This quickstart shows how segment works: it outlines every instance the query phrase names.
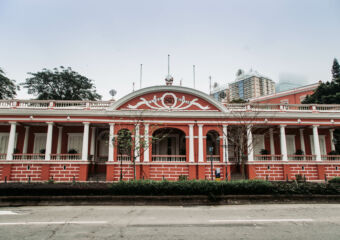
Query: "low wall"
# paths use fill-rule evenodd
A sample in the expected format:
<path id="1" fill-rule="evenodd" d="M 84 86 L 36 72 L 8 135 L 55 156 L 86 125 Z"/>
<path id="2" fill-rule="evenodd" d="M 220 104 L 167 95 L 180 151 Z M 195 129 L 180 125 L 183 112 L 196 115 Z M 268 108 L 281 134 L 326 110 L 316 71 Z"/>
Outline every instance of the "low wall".
<path id="1" fill-rule="evenodd" d="M 300 175 L 307 179 L 305 180 L 312 181 L 330 179 L 336 177 L 340 177 L 340 162 L 328 163 L 324 163 L 306 162 L 308 161 L 302 162 L 284 163 L 280 162 L 268 161 L 269 162 L 253 163 L 247 163 L 247 170 L 249 179 L 266 179 L 271 181 L 294 180 L 296 179 L 296 175 Z"/>
<path id="2" fill-rule="evenodd" d="M 51 179 L 57 182 L 70 182 L 74 180 L 77 181 L 86 181 L 88 174 L 88 163 L 72 162 L 8 162 L 0 163 L 0 181 L 17 182 L 29 182 L 27 181 L 36 182 L 47 181 Z"/>

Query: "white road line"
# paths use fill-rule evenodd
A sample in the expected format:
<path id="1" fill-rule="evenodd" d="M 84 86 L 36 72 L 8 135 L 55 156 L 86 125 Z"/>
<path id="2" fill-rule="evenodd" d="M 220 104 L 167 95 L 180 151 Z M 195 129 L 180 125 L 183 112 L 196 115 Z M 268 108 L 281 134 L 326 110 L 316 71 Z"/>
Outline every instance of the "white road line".
<path id="1" fill-rule="evenodd" d="M 18 214 L 12 211 L 0 211 L 0 215 L 15 215 Z"/>
<path id="2" fill-rule="evenodd" d="M 59 222 L 0 222 L 0 226 L 17 225 L 55 225 L 72 224 L 86 224 L 90 225 L 91 224 L 107 224 L 107 221 L 61 221 Z"/>
<path id="3" fill-rule="evenodd" d="M 209 222 L 214 223 L 262 223 L 279 222 L 311 222 L 314 220 L 312 219 L 219 219 L 217 220 L 209 220 Z"/>

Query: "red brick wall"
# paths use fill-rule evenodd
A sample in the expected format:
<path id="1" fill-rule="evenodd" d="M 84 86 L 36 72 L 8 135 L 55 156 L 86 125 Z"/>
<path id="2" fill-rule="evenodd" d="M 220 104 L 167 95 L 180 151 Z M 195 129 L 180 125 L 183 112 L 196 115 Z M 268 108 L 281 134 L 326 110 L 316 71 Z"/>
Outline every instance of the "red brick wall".
<path id="1" fill-rule="evenodd" d="M 333 165 L 327 165 L 325 166 L 325 170 L 324 170 L 328 180 L 329 179 L 336 177 L 340 177 L 340 164 L 335 164 Z M 336 168 L 337 166 L 337 170 Z"/>
<path id="2" fill-rule="evenodd" d="M 114 178 L 113 176 L 114 181 L 118 181 L 120 180 L 121 168 L 122 170 L 122 174 L 123 180 L 133 180 L 134 178 L 134 168 L 132 164 L 123 164 L 122 167 L 119 165 L 114 165 L 114 173 L 113 171 Z"/>
<path id="3" fill-rule="evenodd" d="M 188 166 L 184 165 L 166 165 L 160 164 L 162 165 L 150 165 L 149 175 L 151 180 L 162 180 L 164 176 L 164 179 L 172 181 L 177 181 L 180 175 L 190 176 L 189 175 L 189 170 Z"/>
<path id="4" fill-rule="evenodd" d="M 10 181 L 14 181 L 27 182 L 29 177 L 31 181 L 40 181 L 41 179 L 41 165 L 35 164 L 13 164 L 11 167 Z M 28 168 L 29 165 L 29 170 Z"/>
<path id="5" fill-rule="evenodd" d="M 284 180 L 283 166 L 281 165 L 273 164 L 269 164 L 267 165 L 257 165 L 255 166 L 256 174 L 256 178 L 259 179 L 267 179 L 268 176 L 268 180 L 273 181 Z M 269 165 L 269 170 L 268 168 Z"/>
<path id="6" fill-rule="evenodd" d="M 308 165 L 300 164 L 298 165 L 290 165 L 290 174 L 289 178 L 294 180 L 295 179 L 296 179 L 295 175 L 300 175 L 306 176 L 307 181 L 308 180 L 317 180 L 318 178 L 318 170 L 317 165 Z M 301 168 L 303 167 L 304 169 Z"/>
<path id="7" fill-rule="evenodd" d="M 69 182 L 73 181 L 73 176 L 75 179 L 75 181 L 79 181 L 79 175 L 80 167 L 79 165 L 65 164 L 57 164 L 53 165 L 50 165 L 50 179 L 52 179 L 59 182 L 59 181 L 62 182 L 69 181 Z M 64 165 L 67 168 L 65 169 L 64 170 Z"/>
<path id="8" fill-rule="evenodd" d="M 221 180 L 225 179 L 225 170 L 224 172 L 225 167 L 224 166 L 214 165 L 213 168 L 213 179 L 215 179 L 215 172 L 216 168 L 220 168 L 220 178 Z M 210 180 L 211 180 L 211 167 L 212 166 L 208 165 L 206 166 L 205 167 L 205 179 Z"/>
<path id="9" fill-rule="evenodd" d="M 2 179 L 2 176 L 3 168 L 0 164 L 0 179 Z"/>

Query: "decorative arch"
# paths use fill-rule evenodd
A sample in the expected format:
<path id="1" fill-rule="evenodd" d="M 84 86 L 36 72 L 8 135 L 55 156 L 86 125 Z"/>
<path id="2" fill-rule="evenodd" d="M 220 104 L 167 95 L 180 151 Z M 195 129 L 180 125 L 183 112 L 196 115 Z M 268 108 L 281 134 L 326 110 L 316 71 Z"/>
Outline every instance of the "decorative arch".
<path id="1" fill-rule="evenodd" d="M 208 95 L 202 92 L 195 89 L 185 87 L 177 86 L 154 86 L 152 87 L 144 88 L 129 94 L 112 104 L 112 106 L 108 109 L 109 111 L 118 110 L 139 110 L 162 111 L 204 111 L 227 112 L 226 108 L 220 103 Z"/>

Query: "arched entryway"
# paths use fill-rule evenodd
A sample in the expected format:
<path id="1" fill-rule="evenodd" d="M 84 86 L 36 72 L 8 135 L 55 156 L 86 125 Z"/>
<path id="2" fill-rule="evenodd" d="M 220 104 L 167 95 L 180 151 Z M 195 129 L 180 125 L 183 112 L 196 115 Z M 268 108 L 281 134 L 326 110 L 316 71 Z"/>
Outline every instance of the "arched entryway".
<path id="1" fill-rule="evenodd" d="M 185 133 L 181 130 L 174 128 L 162 128 L 155 131 L 152 136 L 152 161 L 167 162 L 186 162 L 186 144 Z"/>
<path id="2" fill-rule="evenodd" d="M 219 162 L 220 160 L 220 137 L 217 131 L 213 130 L 209 130 L 206 136 L 206 148 L 207 162 L 214 161 Z"/>
<path id="3" fill-rule="evenodd" d="M 127 162 L 131 161 L 132 151 L 132 145 L 133 143 L 132 136 L 131 132 L 127 129 L 120 129 L 117 134 L 117 158 L 118 162 Z"/>

